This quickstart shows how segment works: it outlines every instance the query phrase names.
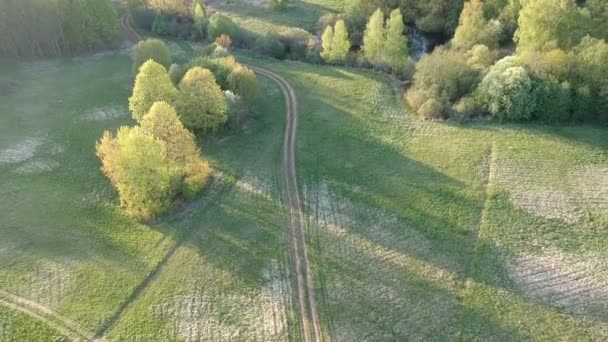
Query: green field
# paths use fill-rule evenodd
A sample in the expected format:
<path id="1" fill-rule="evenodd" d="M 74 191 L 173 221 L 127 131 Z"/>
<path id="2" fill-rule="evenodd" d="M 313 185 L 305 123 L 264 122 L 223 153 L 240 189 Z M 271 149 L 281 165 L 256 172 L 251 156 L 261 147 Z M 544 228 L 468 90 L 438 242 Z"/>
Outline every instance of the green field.
<path id="1" fill-rule="evenodd" d="M 383 75 L 354 70 L 266 60 L 243 55 L 240 59 L 278 72 L 295 86 L 299 101 L 298 174 L 308 222 L 308 234 L 324 336 L 338 341 L 447 340 L 607 340 L 608 333 L 608 127 L 509 125 L 481 122 L 461 125 L 417 121 L 404 108 L 400 95 Z M 123 216 L 111 186 L 99 171 L 100 163 L 93 152 L 101 131 L 133 123 L 126 108 L 131 86 L 130 59 L 123 54 L 60 61 L 26 62 L 0 65 L 0 82 L 16 81 L 14 93 L 0 98 L 0 289 L 41 304 L 96 335 L 125 341 L 174 340 L 299 340 L 299 320 L 288 256 L 286 209 L 282 206 L 281 151 L 285 119 L 283 98 L 276 85 L 260 77 L 262 94 L 242 126 L 200 140 L 201 149 L 217 171 L 211 185 L 200 198 L 153 224 L 142 225 Z M 0 341 L 51 340 L 62 334 L 46 323 L 0 304 Z"/>

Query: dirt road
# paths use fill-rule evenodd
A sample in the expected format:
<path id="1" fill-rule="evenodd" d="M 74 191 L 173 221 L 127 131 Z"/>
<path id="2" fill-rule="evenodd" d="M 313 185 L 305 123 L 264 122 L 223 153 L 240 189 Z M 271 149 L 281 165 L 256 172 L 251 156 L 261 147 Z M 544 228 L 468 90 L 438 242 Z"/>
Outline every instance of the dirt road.
<path id="1" fill-rule="evenodd" d="M 283 150 L 283 173 L 285 202 L 288 206 L 290 217 L 290 233 L 291 253 L 294 264 L 300 312 L 302 323 L 302 335 L 304 341 L 322 341 L 314 288 L 313 275 L 307 249 L 305 237 L 306 231 L 305 221 L 302 208 L 301 199 L 297 183 L 295 152 L 298 118 L 297 98 L 294 89 L 285 79 L 273 72 L 253 65 L 247 65 L 258 74 L 268 78 L 278 84 L 285 97 L 287 114 L 287 121 L 285 132 Z"/>

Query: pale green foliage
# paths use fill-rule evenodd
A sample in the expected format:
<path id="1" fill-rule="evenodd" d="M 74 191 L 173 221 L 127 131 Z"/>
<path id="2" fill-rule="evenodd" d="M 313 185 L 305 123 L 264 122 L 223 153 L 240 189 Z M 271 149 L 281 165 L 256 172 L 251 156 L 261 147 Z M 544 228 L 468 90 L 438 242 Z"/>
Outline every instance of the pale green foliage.
<path id="1" fill-rule="evenodd" d="M 171 200 L 175 192 L 176 169 L 171 166 L 167 157 L 164 143 L 150 134 L 138 127 L 131 128 L 124 126 L 119 129 L 115 138 L 106 130 L 96 147 L 97 155 L 102 160 L 102 169 L 105 175 L 109 177 L 112 183 L 118 192 L 121 204 L 129 215 L 139 220 L 146 221 L 166 211 L 171 205 Z"/>
<path id="2" fill-rule="evenodd" d="M 151 60 L 147 60 L 140 68 L 136 78 L 132 96 L 129 99 L 129 108 L 134 118 L 139 121 L 148 111 L 154 102 L 159 101 L 164 101 L 169 103 L 173 103 L 177 97 L 177 90 L 173 84 L 167 71 L 163 66 Z"/>
<path id="3" fill-rule="evenodd" d="M 216 81 L 214 76 L 209 70 L 198 67 L 192 67 L 184 76 L 179 85 L 180 93 L 179 100 L 177 103 L 178 112 L 185 126 L 194 130 L 215 131 L 222 124 L 226 122 L 228 117 L 226 111 L 227 107 L 225 98 L 223 93 Z"/>
<path id="4" fill-rule="evenodd" d="M 401 72 L 408 66 L 408 60 L 409 52 L 407 44 L 407 39 L 404 34 L 405 27 L 403 23 L 403 19 L 399 9 L 395 9 L 391 13 L 386 25 L 386 39 L 384 43 L 384 59 L 387 65 L 390 66 L 393 70 Z"/>
<path id="5" fill-rule="evenodd" d="M 331 26 L 327 26 L 322 37 L 322 49 L 321 56 L 327 63 L 342 63 L 345 61 L 351 46 L 346 26 L 344 20 L 338 20 L 333 30 Z"/>
<path id="6" fill-rule="evenodd" d="M 474 45 L 478 44 L 482 44 L 492 48 L 497 47 L 502 29 L 500 23 L 495 20 L 487 21 L 484 17 L 482 0 L 470 0 L 464 4 L 464 7 L 461 13 L 458 28 L 457 26 L 453 40 L 453 44 L 457 47 L 469 48 Z"/>
<path id="7" fill-rule="evenodd" d="M 574 0 L 534 0 L 532 1 L 526 1 L 520 13 L 518 23 L 519 27 L 516 33 L 517 48 L 518 52 L 526 50 L 536 50 L 545 51 L 557 48 L 568 49 L 575 45 L 580 39 L 582 34 L 580 27 L 580 12 Z"/>
<path id="8" fill-rule="evenodd" d="M 132 70 L 135 75 L 138 72 L 141 65 L 151 59 L 168 69 L 172 63 L 172 59 L 171 52 L 162 40 L 156 39 L 147 39 L 142 41 L 141 41 L 135 46 L 132 57 L 133 61 Z"/>
<path id="9" fill-rule="evenodd" d="M 381 10 L 378 8 L 371 16 L 364 32 L 362 49 L 363 53 L 367 60 L 376 65 L 380 65 L 382 60 L 385 37 L 384 20 L 384 16 Z"/>
<path id="10" fill-rule="evenodd" d="M 330 62 L 332 59 L 333 37 L 334 36 L 333 27 L 329 24 L 325 29 L 322 35 L 321 40 L 321 44 L 322 50 L 320 54 L 320 55 L 326 62 Z"/>
<path id="11" fill-rule="evenodd" d="M 334 31 L 333 44 L 333 49 L 334 60 L 338 61 L 343 62 L 345 61 L 351 46 L 350 39 L 349 41 L 348 31 L 346 26 L 344 20 L 338 20 L 335 25 Z"/>
<path id="12" fill-rule="evenodd" d="M 583 20 L 587 26 L 587 32 L 594 37 L 599 39 L 604 38 L 604 39 L 608 38 L 608 1 L 604 0 L 587 0 L 583 14 L 584 16 Z"/>
<path id="13" fill-rule="evenodd" d="M 242 65 L 238 64 L 229 75 L 227 79 L 231 90 L 235 93 L 247 100 L 251 100 L 259 95 L 259 90 L 255 73 L 250 69 Z"/>
<path id="14" fill-rule="evenodd" d="M 511 59 L 496 64 L 483 79 L 479 86 L 479 96 L 481 101 L 489 112 L 495 117 L 501 120 L 518 120 L 529 119 L 534 111 L 536 106 L 536 101 L 532 86 L 532 81 L 525 69 L 519 66 L 512 66 Z"/>

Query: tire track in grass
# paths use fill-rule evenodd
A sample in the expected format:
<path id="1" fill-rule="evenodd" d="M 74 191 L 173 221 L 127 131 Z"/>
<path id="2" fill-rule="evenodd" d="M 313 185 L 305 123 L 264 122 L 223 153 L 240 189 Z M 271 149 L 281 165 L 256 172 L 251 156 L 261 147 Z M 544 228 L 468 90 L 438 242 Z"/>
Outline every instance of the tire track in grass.
<path id="1" fill-rule="evenodd" d="M 25 313 L 29 316 L 47 324 L 61 333 L 73 341 L 85 341 L 94 340 L 94 333 L 87 331 L 79 326 L 78 324 L 47 307 L 31 300 L 24 298 L 2 290 L 0 290 L 0 304 L 11 309 Z"/>
<path id="2" fill-rule="evenodd" d="M 290 217 L 290 231 L 291 253 L 294 264 L 303 337 L 304 341 L 322 341 L 314 287 L 313 275 L 306 245 L 306 222 L 303 212 L 300 193 L 298 188 L 295 161 L 295 148 L 298 122 L 297 99 L 294 89 L 287 81 L 277 74 L 268 70 L 252 65 L 247 66 L 257 73 L 269 79 L 278 84 L 285 97 L 287 114 L 287 122 L 285 130 L 283 153 L 283 173 L 285 188 L 285 201 L 288 206 Z"/>

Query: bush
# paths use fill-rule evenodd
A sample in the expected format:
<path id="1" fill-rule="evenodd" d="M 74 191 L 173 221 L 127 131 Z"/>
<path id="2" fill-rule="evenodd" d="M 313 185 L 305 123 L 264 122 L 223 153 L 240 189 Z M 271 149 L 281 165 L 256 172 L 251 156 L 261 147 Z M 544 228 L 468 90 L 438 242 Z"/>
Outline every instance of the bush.
<path id="1" fill-rule="evenodd" d="M 225 34 L 231 37 L 233 40 L 238 41 L 239 39 L 240 28 L 228 17 L 219 13 L 215 13 L 210 19 L 207 30 L 209 39 L 215 41 L 220 35 Z"/>
<path id="2" fill-rule="evenodd" d="M 261 36 L 256 40 L 254 50 L 257 53 L 267 55 L 279 59 L 284 59 L 286 54 L 286 50 L 284 44 L 280 42 L 278 38 L 269 34 L 264 34 L 266 35 Z"/>
<path id="3" fill-rule="evenodd" d="M 197 159 L 187 164 L 184 170 L 185 177 L 183 183 L 181 191 L 184 196 L 188 199 L 194 199 L 207 183 L 212 171 L 210 165 L 204 160 Z"/>
<path id="4" fill-rule="evenodd" d="M 247 67 L 239 65 L 230 73 L 227 80 L 231 91 L 237 94 L 245 99 L 250 101 L 259 95 L 259 90 L 255 73 Z"/>
<path id="5" fill-rule="evenodd" d="M 230 74 L 238 64 L 233 56 L 228 56 L 219 58 L 215 58 L 211 57 L 199 57 L 194 59 L 187 65 L 186 69 L 188 70 L 196 66 L 204 68 L 210 70 L 214 74 L 216 81 L 220 86 L 224 90 L 230 89 L 230 85 L 228 81 L 228 77 Z M 213 53 L 214 54 L 221 48 L 216 48 Z"/>
<path id="6" fill-rule="evenodd" d="M 229 49 L 231 47 L 232 43 L 231 37 L 225 34 L 223 34 L 216 38 L 215 43 L 221 47 L 225 49 Z"/>
<path id="7" fill-rule="evenodd" d="M 276 38 L 283 44 L 284 48 L 284 53 L 286 57 L 291 59 L 302 60 L 305 58 L 308 46 L 308 41 L 313 37 L 310 33 L 302 29 L 298 28 L 289 28 L 280 32 Z"/>
<path id="8" fill-rule="evenodd" d="M 571 113 L 572 97 L 570 84 L 567 81 L 560 84 L 552 81 L 544 80 L 536 80 L 536 86 L 535 93 L 537 97 L 537 103 L 534 114 L 536 117 L 545 121 L 554 122 L 566 121 L 571 119 Z"/>
<path id="9" fill-rule="evenodd" d="M 180 100 L 177 102 L 178 112 L 185 126 L 193 130 L 214 131 L 227 120 L 226 107 L 226 101 L 223 93 L 216 81 L 214 76 L 209 70 L 198 67 L 192 67 L 184 76 L 179 85 L 180 95 Z"/>
<path id="10" fill-rule="evenodd" d="M 446 113 L 447 107 L 447 100 L 444 98 L 429 98 L 419 109 L 417 113 L 426 119 L 439 119 L 444 117 Z"/>
<path id="11" fill-rule="evenodd" d="M 488 111 L 496 118 L 500 120 L 521 120 L 530 119 L 536 108 L 536 94 L 533 93 L 532 81 L 524 68 L 517 66 L 510 66 L 506 63 L 499 63 L 495 65 L 483 79 L 478 88 L 480 99 Z"/>
<path id="12" fill-rule="evenodd" d="M 141 65 L 150 59 L 167 68 L 172 64 L 172 57 L 170 51 L 163 41 L 156 39 L 148 39 L 139 42 L 134 48 L 132 58 L 133 61 L 132 70 L 135 75 L 138 72 Z"/>
<path id="13" fill-rule="evenodd" d="M 439 47 L 429 55 L 424 55 L 416 65 L 416 71 L 413 78 L 413 84 L 407 95 L 407 100 L 414 108 L 418 109 L 431 98 L 445 98 L 449 103 L 453 103 L 471 91 L 475 87 L 478 82 L 479 72 L 467 64 L 465 56 L 460 52 L 453 50 L 449 50 L 443 47 Z"/>
<path id="14" fill-rule="evenodd" d="M 140 67 L 140 70 L 136 77 L 132 95 L 129 99 L 129 108 L 134 118 L 138 121 L 147 113 L 154 102 L 160 101 L 164 101 L 168 103 L 173 103 L 177 97 L 177 90 L 173 84 L 169 75 L 164 67 L 152 60 L 149 60 Z"/>
<path id="15" fill-rule="evenodd" d="M 474 117 L 479 116 L 483 114 L 483 109 L 479 103 L 471 96 L 465 96 L 452 106 L 450 116 L 451 117 L 457 120 L 463 120 L 470 119 Z"/>

